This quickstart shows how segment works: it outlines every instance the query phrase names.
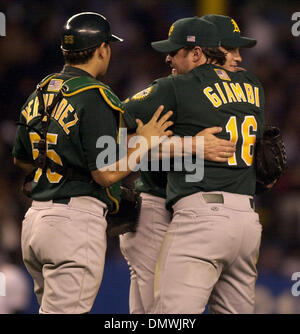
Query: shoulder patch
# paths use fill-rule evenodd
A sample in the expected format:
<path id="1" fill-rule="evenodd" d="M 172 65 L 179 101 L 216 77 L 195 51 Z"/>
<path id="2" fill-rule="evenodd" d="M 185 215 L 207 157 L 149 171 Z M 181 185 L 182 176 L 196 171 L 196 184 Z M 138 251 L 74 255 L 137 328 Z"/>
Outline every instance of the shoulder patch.
<path id="1" fill-rule="evenodd" d="M 55 79 L 51 79 L 48 85 L 47 91 L 50 92 L 59 92 L 64 82 L 65 81 L 61 79 L 57 79 L 53 78 Z"/>
<path id="2" fill-rule="evenodd" d="M 153 89 L 153 86 L 151 86 L 139 92 L 132 96 L 133 101 L 134 100 L 138 100 L 143 99 L 149 96 Z"/>
<path id="3" fill-rule="evenodd" d="M 59 74 L 55 73 L 52 73 L 54 74 L 50 74 L 43 79 L 42 80 L 37 86 L 42 87 L 43 87 L 49 83 L 49 81 L 52 81 L 50 80 Z"/>
<path id="4" fill-rule="evenodd" d="M 121 102 L 117 96 L 109 89 L 104 87 L 100 87 L 99 90 L 106 103 L 113 109 L 120 111 L 122 113 L 124 113 L 123 106 Z"/>
<path id="5" fill-rule="evenodd" d="M 216 73 L 221 80 L 224 80 L 231 81 L 231 80 L 226 71 L 218 68 L 216 68 L 214 69 Z"/>

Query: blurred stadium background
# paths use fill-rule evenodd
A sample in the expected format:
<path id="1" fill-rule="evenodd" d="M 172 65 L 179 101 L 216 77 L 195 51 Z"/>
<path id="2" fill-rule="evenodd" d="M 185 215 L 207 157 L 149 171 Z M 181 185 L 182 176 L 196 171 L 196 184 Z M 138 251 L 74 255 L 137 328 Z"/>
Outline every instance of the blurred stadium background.
<path id="1" fill-rule="evenodd" d="M 254 0 L 176 0 L 169 1 L 145 0 L 86 0 L 82 1 L 62 0 L 43 1 L 33 0 L 22 1 L 12 0 L 0 0 L 0 11 L 6 15 L 6 36 L 0 37 L 0 207 L 0 271 L 6 274 L 6 297 L 0 296 L 0 313 L 36 313 L 38 309 L 31 280 L 22 263 L 20 247 L 21 222 L 30 202 L 21 192 L 22 174 L 13 166 L 11 152 L 16 129 L 15 122 L 18 118 L 21 106 L 40 80 L 49 73 L 59 71 L 64 64 L 59 45 L 60 29 L 68 17 L 82 11 L 96 11 L 107 17 L 111 23 L 112 30 L 126 41 L 113 46 L 111 65 L 104 81 L 123 99 L 142 89 L 156 78 L 169 74 L 169 69 L 164 62 L 164 57 L 151 49 L 149 42 L 166 38 L 171 23 L 183 17 L 213 13 L 229 15 L 236 20 L 243 34 L 258 39 L 256 48 L 242 50 L 243 61 L 242 65 L 256 74 L 263 84 L 266 96 L 266 123 L 281 127 L 288 154 L 288 170 L 273 191 L 256 198 L 256 204 L 263 226 L 263 237 L 258 265 L 257 298 L 256 313 L 300 313 L 300 297 L 292 295 L 292 274 L 300 271 L 300 158 L 298 146 L 300 142 L 300 37 L 292 36 L 292 14 L 300 10 L 300 1 Z M 129 272 L 126 264 L 120 254 L 118 240 L 109 240 L 106 264 L 102 286 L 91 313 L 128 313 Z"/>

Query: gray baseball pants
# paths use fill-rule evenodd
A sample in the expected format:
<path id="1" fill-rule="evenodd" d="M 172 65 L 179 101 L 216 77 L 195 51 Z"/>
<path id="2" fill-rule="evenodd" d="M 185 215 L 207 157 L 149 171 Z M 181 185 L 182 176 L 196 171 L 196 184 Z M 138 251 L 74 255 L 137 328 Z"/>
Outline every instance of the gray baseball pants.
<path id="1" fill-rule="evenodd" d="M 208 303 L 211 313 L 253 313 L 255 300 L 255 285 L 257 276 L 256 263 L 258 258 L 262 229 L 258 215 L 252 208 L 249 196 L 222 192 L 212 192 L 213 198 L 217 197 L 223 199 L 223 203 L 213 203 L 204 198 L 206 193 L 198 193 L 182 198 L 173 206 L 174 212 L 173 218 L 165 236 L 160 252 L 155 277 L 155 299 L 153 313 L 164 313 L 195 314 L 202 313 Z"/>
<path id="2" fill-rule="evenodd" d="M 162 243 L 163 239 L 171 220 L 170 212 L 165 207 L 165 199 L 145 193 L 141 193 L 142 199 L 141 213 L 136 233 L 127 233 L 120 236 L 120 248 L 123 255 L 127 261 L 130 269 L 130 286 L 129 305 L 131 314 L 141 314 L 150 313 L 153 307 L 154 295 L 154 273 L 160 247 Z"/>
<path id="3" fill-rule="evenodd" d="M 106 205 L 96 198 L 83 196 L 71 198 L 67 205 L 55 203 L 51 201 L 43 202 L 33 201 L 31 208 L 27 211 L 23 223 L 21 236 L 23 260 L 34 281 L 34 290 L 40 306 L 39 313 L 88 313 L 92 307 L 102 280 L 106 249 L 106 226 L 105 213 Z"/>

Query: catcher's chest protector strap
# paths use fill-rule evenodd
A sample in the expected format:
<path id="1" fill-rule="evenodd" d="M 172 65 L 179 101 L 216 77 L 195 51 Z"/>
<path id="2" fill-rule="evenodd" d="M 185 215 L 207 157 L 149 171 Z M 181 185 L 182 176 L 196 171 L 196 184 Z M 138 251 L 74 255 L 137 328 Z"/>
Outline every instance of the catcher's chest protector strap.
<path id="1" fill-rule="evenodd" d="M 43 91 L 45 86 L 38 85 L 37 90 L 37 95 L 39 102 L 38 112 L 41 116 L 42 128 L 40 135 L 40 140 L 38 144 L 38 149 L 39 153 L 38 157 L 34 162 L 35 167 L 40 168 L 44 171 L 46 171 L 47 167 L 50 167 L 49 164 L 50 159 L 47 158 L 47 152 L 46 148 L 47 144 L 47 136 L 48 128 L 50 121 L 52 111 L 57 104 L 62 98 L 62 91 L 63 87 L 54 98 L 51 104 L 45 108 L 43 96 Z M 51 170 L 58 173 L 58 170 L 54 170 L 56 165 L 59 166 L 54 161 Z"/>
<path id="2" fill-rule="evenodd" d="M 42 126 L 41 131 L 27 124 L 19 123 L 16 124 L 30 128 L 38 134 L 40 138 L 37 149 L 39 153 L 37 159 L 35 159 L 33 163 L 34 167 L 39 168 L 45 173 L 48 167 L 51 171 L 67 177 L 68 179 L 81 181 L 86 182 L 91 182 L 92 180 L 90 174 L 78 169 L 76 169 L 69 167 L 63 167 L 47 157 L 47 137 L 48 127 L 50 122 L 51 114 L 56 105 L 60 102 L 64 95 L 63 94 L 67 89 L 66 85 L 62 85 L 61 89 L 60 89 L 50 105 L 46 107 L 45 106 L 43 95 L 46 85 L 53 79 L 58 75 L 56 74 L 50 75 L 44 79 L 37 86 L 36 93 L 39 103 L 38 110 L 38 114 L 40 114 Z M 27 182 L 29 179 L 27 177 Z"/>

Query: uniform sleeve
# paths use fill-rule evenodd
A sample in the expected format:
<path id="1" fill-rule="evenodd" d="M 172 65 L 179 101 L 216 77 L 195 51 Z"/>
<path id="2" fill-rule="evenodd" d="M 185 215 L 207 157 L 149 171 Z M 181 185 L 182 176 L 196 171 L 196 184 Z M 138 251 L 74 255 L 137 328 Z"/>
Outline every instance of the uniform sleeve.
<path id="1" fill-rule="evenodd" d="M 164 105 L 164 109 L 163 114 L 172 109 L 173 113 L 171 120 L 175 118 L 176 110 L 176 98 L 172 82 L 170 78 L 164 78 L 156 81 L 149 87 L 141 91 L 124 101 L 125 111 L 129 113 L 133 118 L 137 118 L 142 120 L 144 124 L 149 122 L 157 108 L 161 105 Z"/>
<path id="2" fill-rule="evenodd" d="M 99 154 L 105 150 L 112 150 L 109 158 L 113 160 L 108 161 L 112 163 L 116 161 L 116 154 L 113 153 L 117 150 L 117 144 L 118 126 L 117 120 L 119 116 L 119 111 L 113 109 L 108 105 L 97 91 L 95 90 L 86 92 L 84 101 L 83 102 L 84 107 L 83 107 L 80 119 L 80 134 L 82 147 L 89 169 L 94 170 L 103 166 L 97 166 L 96 160 Z M 104 142 L 109 143 L 105 146 L 101 144 L 106 143 Z"/>
<path id="3" fill-rule="evenodd" d="M 28 134 L 27 128 L 25 126 L 21 126 L 19 125 L 17 129 L 12 155 L 19 160 L 25 161 L 27 162 L 31 162 L 33 161 L 32 150 L 30 140 Z M 20 117 L 19 122 L 23 124 L 26 124 L 26 119 L 21 113 Z"/>
<path id="4" fill-rule="evenodd" d="M 136 130 L 137 126 L 136 120 L 135 119 L 130 113 L 126 111 L 125 106 L 124 108 L 124 114 L 122 116 L 125 123 L 125 125 L 130 132 L 134 132 Z"/>

